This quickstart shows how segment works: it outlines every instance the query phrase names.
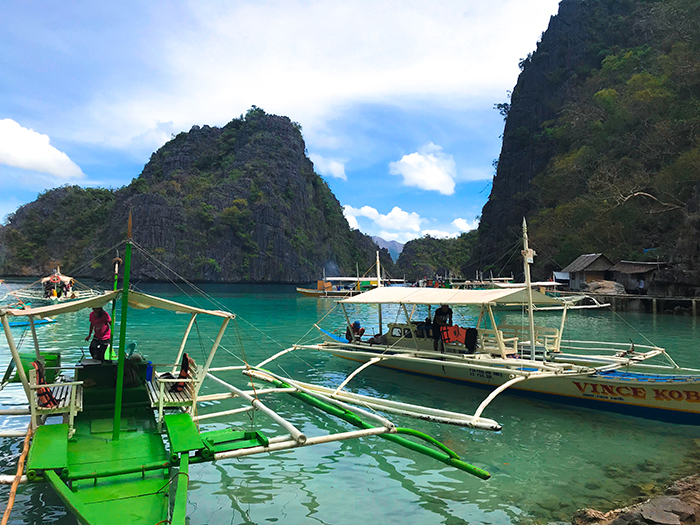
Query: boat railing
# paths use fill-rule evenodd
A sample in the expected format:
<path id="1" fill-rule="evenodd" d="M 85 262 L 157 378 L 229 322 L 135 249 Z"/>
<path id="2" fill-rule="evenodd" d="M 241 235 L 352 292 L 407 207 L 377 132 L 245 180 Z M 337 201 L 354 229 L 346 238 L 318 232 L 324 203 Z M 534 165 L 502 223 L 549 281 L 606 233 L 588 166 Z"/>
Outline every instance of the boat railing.
<path id="1" fill-rule="evenodd" d="M 65 381 L 62 376 L 58 376 L 58 380 L 52 383 L 38 383 L 36 369 L 29 369 L 29 402 L 31 417 L 31 423 L 34 430 L 41 424 L 46 416 L 63 414 L 68 416 L 69 432 L 69 438 L 74 432 L 74 418 L 83 408 L 83 381 Z M 42 393 L 47 390 L 52 398 L 52 402 L 48 404 L 41 401 Z"/>
<path id="2" fill-rule="evenodd" d="M 199 380 L 195 361 L 190 359 L 186 377 L 175 377 L 170 372 L 158 373 L 155 366 L 153 367 L 151 380 L 146 382 L 147 389 L 152 407 L 158 409 L 158 420 L 159 430 L 162 429 L 165 410 L 174 408 L 190 410 L 193 415 L 196 411 L 197 399 L 197 385 Z M 169 370 L 180 365 L 167 364 L 169 365 L 160 365 Z"/>
<path id="3" fill-rule="evenodd" d="M 623 356 L 645 355 L 653 351 L 655 356 L 665 351 L 664 349 L 653 345 L 645 345 L 633 343 L 623 343 L 594 341 L 572 340 L 561 340 L 560 347 L 561 351 L 570 351 L 582 353 L 608 353 L 612 355 L 619 354 Z"/>

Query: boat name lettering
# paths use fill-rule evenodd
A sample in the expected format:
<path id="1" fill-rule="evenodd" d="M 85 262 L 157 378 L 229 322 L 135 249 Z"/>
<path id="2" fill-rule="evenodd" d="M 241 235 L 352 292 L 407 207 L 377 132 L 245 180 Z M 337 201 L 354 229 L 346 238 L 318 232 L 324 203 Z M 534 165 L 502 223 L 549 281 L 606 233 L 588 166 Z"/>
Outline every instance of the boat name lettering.
<path id="1" fill-rule="evenodd" d="M 619 386 L 609 385 L 603 385 L 588 383 L 581 383 L 574 381 L 573 383 L 584 396 L 588 390 L 590 394 L 607 395 L 621 397 L 632 397 L 638 399 L 646 399 L 646 392 L 644 388 L 636 387 Z"/>
<path id="2" fill-rule="evenodd" d="M 647 392 L 645 388 L 639 387 L 620 386 L 590 383 L 582 383 L 574 381 L 573 383 L 584 396 L 610 396 L 624 398 L 647 399 Z M 653 388 L 653 399 L 659 401 L 684 401 L 694 403 L 700 403 L 700 393 L 696 391 L 680 390 L 674 390 Z"/>
<path id="3" fill-rule="evenodd" d="M 671 390 L 654 388 L 654 399 L 664 401 L 680 401 L 685 400 L 694 403 L 700 403 L 700 393 L 695 391 L 679 390 Z"/>

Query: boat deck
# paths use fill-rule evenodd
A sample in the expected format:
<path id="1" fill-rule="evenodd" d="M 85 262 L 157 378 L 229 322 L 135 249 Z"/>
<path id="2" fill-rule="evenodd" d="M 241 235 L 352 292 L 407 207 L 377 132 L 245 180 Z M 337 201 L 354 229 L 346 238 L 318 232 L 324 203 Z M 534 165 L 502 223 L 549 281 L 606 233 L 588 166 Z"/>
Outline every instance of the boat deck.
<path id="1" fill-rule="evenodd" d="M 132 523 L 156 523 L 168 518 L 169 474 L 168 467 L 170 457 L 160 434 L 144 386 L 124 389 L 124 408 L 122 413 L 119 440 L 112 440 L 115 390 L 109 378 L 113 376 L 116 365 L 108 364 L 75 370 L 78 378 L 90 384 L 89 379 L 95 382 L 92 388 L 86 388 L 84 411 L 77 416 L 74 423 L 75 434 L 68 440 L 68 424 L 49 424 L 38 427 L 32 444 L 28 465 L 28 475 L 35 478 L 42 476 L 50 482 L 66 505 L 87 522 L 93 524 Z"/>

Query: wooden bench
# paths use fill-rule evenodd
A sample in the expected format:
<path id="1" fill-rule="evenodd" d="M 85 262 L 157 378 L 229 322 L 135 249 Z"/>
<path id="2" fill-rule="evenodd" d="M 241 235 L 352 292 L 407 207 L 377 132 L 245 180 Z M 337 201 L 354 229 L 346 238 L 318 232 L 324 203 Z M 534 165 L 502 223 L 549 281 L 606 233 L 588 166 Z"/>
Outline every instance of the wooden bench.
<path id="1" fill-rule="evenodd" d="M 37 384 L 37 372 L 33 369 L 29 369 L 30 404 L 31 418 L 33 428 L 36 429 L 38 425 L 42 424 L 47 416 L 63 414 L 64 423 L 68 423 L 70 438 L 75 432 L 73 424 L 76 414 L 83 410 L 83 381 L 69 381 L 59 380 L 55 383 L 43 384 Z M 40 406 L 37 391 L 41 388 L 48 388 L 51 393 L 57 402 L 57 406 Z"/>
<path id="2" fill-rule="evenodd" d="M 559 329 L 540 326 L 535 326 L 535 335 L 536 345 L 541 345 L 549 352 L 558 352 L 559 334 Z M 506 337 L 514 337 L 522 341 L 530 341 L 529 326 L 509 325 L 499 325 L 499 329 L 502 330 Z"/>
<path id="3" fill-rule="evenodd" d="M 480 350 L 483 353 L 488 353 L 492 355 L 496 355 L 504 358 L 508 355 L 517 353 L 517 349 L 518 337 L 507 337 L 502 330 L 498 330 L 498 337 L 495 330 L 487 329 L 478 329 Z M 498 343 L 498 338 L 499 336 L 504 343 L 505 351 L 502 350 Z"/>
<path id="4" fill-rule="evenodd" d="M 152 380 L 146 382 L 148 392 L 151 403 L 151 408 L 158 408 L 158 420 L 159 430 L 162 430 L 164 411 L 168 409 L 175 409 L 184 410 L 194 414 L 196 407 L 197 371 L 196 363 L 190 357 L 189 362 L 187 378 L 174 377 L 169 373 L 157 373 L 154 368 Z M 178 383 L 183 383 L 183 387 L 181 391 L 173 391 L 172 388 Z M 173 367 L 178 365 L 167 365 Z"/>

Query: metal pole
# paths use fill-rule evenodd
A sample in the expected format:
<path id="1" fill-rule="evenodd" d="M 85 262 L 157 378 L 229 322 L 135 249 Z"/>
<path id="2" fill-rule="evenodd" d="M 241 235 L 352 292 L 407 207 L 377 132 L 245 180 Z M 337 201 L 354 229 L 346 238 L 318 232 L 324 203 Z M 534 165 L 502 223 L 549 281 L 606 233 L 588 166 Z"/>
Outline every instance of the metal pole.
<path id="1" fill-rule="evenodd" d="M 530 271 L 529 265 L 534 261 L 535 252 L 528 247 L 527 225 L 524 217 L 523 219 L 523 233 L 524 249 L 522 250 L 525 278 L 525 283 L 527 288 L 529 325 L 531 350 L 531 359 L 535 361 L 535 339 L 534 318 L 532 292 L 531 286 Z"/>
<path id="2" fill-rule="evenodd" d="M 15 343 L 11 333 L 11 329 L 7 320 L 7 316 L 5 310 L 0 310 L 0 317 L 9 347 L 17 369 L 17 373 L 20 378 L 26 394 L 27 400 L 31 400 L 30 391 L 28 380 L 26 375 Z"/>
<path id="3" fill-rule="evenodd" d="M 41 358 L 40 350 L 34 320 L 34 316 L 29 316 L 28 320 L 30 325 L 36 357 L 38 361 L 44 362 Z"/>
<path id="4" fill-rule="evenodd" d="M 193 313 L 190 320 L 187 328 L 181 343 L 177 357 L 170 373 L 174 375 L 180 363 L 189 334 L 194 323 L 196 319 L 197 314 Z"/>
<path id="5" fill-rule="evenodd" d="M 220 328 L 209 355 L 204 367 L 203 371 L 197 374 L 201 376 L 198 380 L 195 389 L 195 399 L 200 389 L 204 379 L 208 373 L 210 366 L 212 362 L 217 349 L 223 336 L 229 322 L 232 318 L 228 317 L 224 319 L 224 320 Z"/>
<path id="6" fill-rule="evenodd" d="M 128 294 L 130 282 L 130 274 L 131 254 L 132 246 L 131 242 L 132 236 L 132 219 L 130 211 L 128 222 L 126 247 L 125 250 L 125 262 L 124 271 L 122 300 L 122 309 L 120 323 L 120 337 L 118 353 L 118 360 L 116 384 L 115 403 L 113 435 L 112 437 L 114 441 L 119 440 L 123 392 L 123 381 L 125 357 L 125 345 L 127 324 L 128 306 Z"/>

